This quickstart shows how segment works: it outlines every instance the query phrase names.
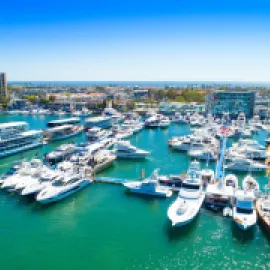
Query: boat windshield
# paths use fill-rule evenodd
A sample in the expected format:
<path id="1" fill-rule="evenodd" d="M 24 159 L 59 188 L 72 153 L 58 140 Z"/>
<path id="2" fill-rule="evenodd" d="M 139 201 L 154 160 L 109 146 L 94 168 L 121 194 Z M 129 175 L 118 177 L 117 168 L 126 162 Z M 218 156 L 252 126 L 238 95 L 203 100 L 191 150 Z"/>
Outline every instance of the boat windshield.
<path id="1" fill-rule="evenodd" d="M 200 186 L 198 185 L 194 185 L 186 183 L 183 183 L 182 186 L 182 188 L 187 189 L 195 190 L 199 190 L 200 188 Z"/>
<path id="2" fill-rule="evenodd" d="M 248 209 L 237 207 L 237 213 L 242 214 L 252 214 L 253 213 L 253 209 Z"/>

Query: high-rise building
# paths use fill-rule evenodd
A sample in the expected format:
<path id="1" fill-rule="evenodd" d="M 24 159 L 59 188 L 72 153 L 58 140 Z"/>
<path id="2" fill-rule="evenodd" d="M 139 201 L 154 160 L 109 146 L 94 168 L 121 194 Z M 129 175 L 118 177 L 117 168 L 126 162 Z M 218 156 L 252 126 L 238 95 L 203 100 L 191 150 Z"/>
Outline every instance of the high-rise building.
<path id="1" fill-rule="evenodd" d="M 229 113 L 230 117 L 233 119 L 237 118 L 239 113 L 244 113 L 247 118 L 252 118 L 254 113 L 255 99 L 255 92 L 243 91 L 239 92 L 235 91 L 215 91 L 208 95 L 206 101 L 206 112 L 215 116 L 220 117 L 225 113 Z"/>
<path id="2" fill-rule="evenodd" d="M 6 73 L 0 73 L 0 96 L 2 97 L 6 97 L 8 95 L 7 88 L 7 82 Z"/>

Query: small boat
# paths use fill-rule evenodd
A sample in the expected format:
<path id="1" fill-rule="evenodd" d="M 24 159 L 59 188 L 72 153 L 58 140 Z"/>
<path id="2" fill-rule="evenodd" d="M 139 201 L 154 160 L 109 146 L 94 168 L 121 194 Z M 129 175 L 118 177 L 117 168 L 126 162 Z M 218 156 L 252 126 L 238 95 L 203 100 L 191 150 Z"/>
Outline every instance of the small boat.
<path id="1" fill-rule="evenodd" d="M 253 176 L 249 173 L 243 180 L 242 185 L 243 190 L 250 192 L 253 192 L 255 197 L 257 194 L 258 196 L 260 189 L 259 184 Z"/>
<path id="2" fill-rule="evenodd" d="M 229 186 L 233 187 L 234 190 L 238 189 L 238 179 L 236 175 L 234 174 L 229 174 L 225 176 L 224 179 L 224 184 L 225 186 Z"/>
<path id="3" fill-rule="evenodd" d="M 41 203 L 44 204 L 55 202 L 63 199 L 75 193 L 89 185 L 92 181 L 92 180 L 79 174 L 72 174 L 74 175 L 65 176 L 61 176 L 48 185 L 37 194 L 36 200 Z"/>
<path id="4" fill-rule="evenodd" d="M 137 148 L 136 147 L 131 145 L 129 141 L 118 141 L 117 143 L 116 141 L 113 152 L 118 158 L 139 159 L 146 158 L 150 153 L 150 152 Z"/>
<path id="5" fill-rule="evenodd" d="M 196 161 L 191 162 L 191 163 L 185 179 L 183 181 L 182 186 L 180 190 L 177 198 L 171 205 L 168 209 L 167 213 L 168 217 L 171 220 L 173 228 L 175 226 L 177 227 L 182 226 L 188 224 L 194 220 L 199 213 L 205 197 L 204 193 L 202 191 L 202 184 L 200 176 L 200 172 L 199 163 Z"/>
<path id="6" fill-rule="evenodd" d="M 154 170 L 154 171 L 151 176 L 146 179 L 142 181 L 129 182 L 125 183 L 124 184 L 128 191 L 138 194 L 146 195 L 158 197 L 162 197 L 164 198 L 169 197 L 172 195 L 172 191 L 169 189 L 165 187 L 161 187 L 158 182 L 158 169 Z"/>
<path id="7" fill-rule="evenodd" d="M 233 219 L 235 223 L 241 230 L 245 231 L 251 228 L 255 225 L 257 221 L 257 216 L 255 208 L 254 210 L 253 202 L 254 198 L 252 193 L 241 190 L 238 190 L 235 195 L 236 200 L 236 204 L 233 208 Z"/>

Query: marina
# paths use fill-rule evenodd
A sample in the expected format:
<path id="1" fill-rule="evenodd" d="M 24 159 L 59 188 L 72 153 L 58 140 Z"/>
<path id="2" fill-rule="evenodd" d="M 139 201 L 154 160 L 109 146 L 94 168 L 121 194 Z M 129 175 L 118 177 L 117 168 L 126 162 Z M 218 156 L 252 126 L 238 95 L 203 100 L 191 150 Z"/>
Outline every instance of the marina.
<path id="1" fill-rule="evenodd" d="M 152 263 L 158 267 L 161 263 L 158 258 L 165 250 L 183 259 L 178 263 L 171 257 L 166 261 L 166 265 L 184 265 L 184 256 L 188 256 L 190 265 L 191 255 L 187 255 L 183 249 L 185 245 L 191 245 L 195 240 L 205 255 L 210 245 L 219 248 L 228 247 L 225 253 L 229 254 L 229 247 L 246 245 L 238 250 L 242 264 L 247 261 L 249 252 L 262 264 L 267 264 L 267 257 L 261 257 L 262 250 L 267 253 L 269 238 L 263 227 L 259 224 L 246 231 L 239 228 L 232 217 L 223 217 L 223 212 L 211 207 L 202 206 L 200 212 L 189 224 L 183 227 L 173 228 L 167 216 L 167 211 L 172 203 L 176 200 L 183 181 L 182 177 L 188 174 L 188 169 L 194 160 L 186 151 L 178 151 L 168 146 L 168 141 L 174 137 L 185 136 L 194 132 L 187 124 L 171 123 L 167 129 L 142 129 L 141 133 L 136 133 L 129 138 L 131 145 L 152 152 L 144 159 L 140 160 L 114 159 L 113 165 L 95 172 L 88 180 L 89 186 L 82 179 L 82 187 L 78 187 L 78 194 L 63 190 L 71 197 L 47 206 L 41 203 L 51 201 L 58 194 L 55 187 L 43 188 L 56 177 L 50 173 L 45 173 L 41 181 L 31 180 L 31 184 L 27 188 L 13 183 L 12 192 L 1 191 L 2 204 L 0 208 L 3 213 L 12 207 L 13 211 L 26 214 L 30 211 L 35 211 L 35 216 L 41 211 L 50 218 L 54 218 L 62 212 L 74 217 L 83 210 L 81 218 L 95 231 L 104 232 L 99 226 L 104 220 L 97 211 L 101 211 L 103 214 L 111 212 L 115 215 L 116 220 L 106 231 L 103 239 L 111 248 L 116 247 L 114 243 L 106 242 L 113 238 L 107 234 L 118 228 L 126 235 L 127 229 L 134 230 L 138 227 L 136 220 L 139 218 L 144 220 L 137 233 L 128 240 L 117 237 L 117 248 L 120 243 L 134 249 L 128 243 L 131 239 L 135 242 L 139 232 L 151 242 L 147 245 L 155 259 L 149 257 L 144 254 L 138 255 L 146 264 Z M 211 172 L 222 177 L 221 172 L 216 167 L 216 158 L 211 162 L 204 159 L 199 162 L 201 171 L 205 173 L 203 183 L 207 183 L 209 197 L 205 191 L 203 197 L 212 203 L 213 196 L 217 199 L 216 195 L 228 198 L 229 203 L 234 196 L 233 188 L 228 187 L 225 195 L 222 189 L 218 189 Z M 157 182 L 147 182 L 147 177 L 153 173 L 156 168 L 161 169 L 158 173 L 158 186 L 174 192 L 172 198 L 165 198 L 161 200 L 152 196 L 131 196 L 131 192 L 126 192 L 126 188 L 133 188 L 138 186 L 130 186 L 132 182 L 143 183 L 142 179 L 146 179 L 145 185 L 155 187 Z M 51 142 L 41 147 L 42 155 L 47 154 L 64 144 L 75 143 L 82 149 L 87 146 L 90 152 L 97 153 L 102 149 L 107 149 L 101 141 L 91 142 L 88 147 L 85 143 L 88 137 L 83 134 L 61 141 Z M 42 122 L 38 119 L 29 115 L 1 115 L 2 120 L 9 119 L 13 121 L 27 120 L 31 128 L 45 129 L 49 119 L 45 118 Z M 12 156 L 4 159 L 0 169 L 2 174 L 10 169 L 13 162 L 25 159 L 30 160 L 36 157 L 37 151 L 33 150 L 22 153 L 24 157 Z M 268 182 L 266 172 L 253 172 L 262 189 Z M 256 134 L 252 138 L 262 144 L 267 136 L 266 131 L 261 130 Z M 71 154 L 68 159 L 74 164 L 82 164 L 83 160 L 89 161 L 85 154 L 73 159 Z M 242 188 L 242 180 L 247 176 L 247 172 L 241 172 L 236 174 L 239 179 L 238 188 Z M 99 245 L 91 232 L 86 238 L 95 242 L 98 247 Z M 162 245 L 159 252 L 154 248 L 158 240 Z M 71 180 L 66 176 L 65 180 L 59 180 L 59 186 Z M 36 197 L 37 201 L 30 194 L 42 194 L 42 190 L 48 190 L 44 194 Z M 88 224 L 86 220 L 95 214 L 95 220 Z M 235 143 L 235 139 L 228 139 L 228 147 Z M 83 225 L 76 224 L 77 229 L 85 231 Z M 211 244 L 204 235 L 214 233 L 210 238 Z M 206 266 L 209 262 L 200 257 L 202 264 Z M 155 230 L 150 226 L 151 220 L 155 220 Z M 65 160 L 63 166 L 68 170 L 70 165 Z M 123 263 L 127 263 L 123 253 L 120 257 Z M 152 193 L 153 189 L 149 186 L 145 191 Z M 21 191 L 23 187 L 22 195 L 17 194 L 16 188 Z M 185 206 L 180 203 L 182 211 L 186 211 Z M 223 264 L 232 262 L 223 258 Z M 211 256 L 216 257 L 218 253 L 213 251 Z M 18 201 L 21 206 L 14 204 L 14 200 Z M 63 162 L 57 160 L 56 164 L 62 164 Z M 228 180 L 228 185 L 235 182 Z M 223 140 L 220 145 L 227 144 Z M 74 179 L 75 184 L 80 179 Z M 64 210 L 71 206 L 71 210 Z M 57 222 L 61 225 L 61 218 Z M 133 262 L 136 266 L 136 257 Z M 229 205 L 225 203 L 222 208 Z M 153 237 L 159 238 L 153 241 Z M 229 174 L 225 170 L 225 175 Z M 179 183 L 179 188 L 175 183 Z"/>

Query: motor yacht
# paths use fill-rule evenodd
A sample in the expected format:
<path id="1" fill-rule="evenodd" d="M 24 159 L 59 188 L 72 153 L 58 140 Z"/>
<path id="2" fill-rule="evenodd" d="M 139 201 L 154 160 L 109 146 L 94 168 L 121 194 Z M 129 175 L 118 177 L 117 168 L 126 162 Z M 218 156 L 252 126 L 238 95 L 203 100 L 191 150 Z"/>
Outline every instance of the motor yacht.
<path id="1" fill-rule="evenodd" d="M 268 169 L 267 165 L 263 164 L 260 163 L 250 159 L 244 158 L 237 158 L 233 160 L 231 160 L 233 161 L 227 164 L 229 165 L 225 165 L 224 168 L 233 171 L 239 171 L 260 172 L 264 172 Z"/>
<path id="2" fill-rule="evenodd" d="M 132 192 L 133 193 L 158 197 L 162 197 L 164 198 L 169 197 L 172 195 L 172 191 L 169 189 L 165 187 L 160 186 L 158 180 L 158 169 L 154 170 L 154 171 L 151 176 L 146 179 L 142 181 L 128 182 L 124 183 L 124 185 L 128 191 Z"/>
<path id="3" fill-rule="evenodd" d="M 40 173 L 40 171 L 43 167 L 43 165 L 42 161 L 37 159 L 34 159 L 29 162 L 23 162 L 21 166 L 16 173 L 7 178 L 6 178 L 1 187 L 3 189 L 9 189 L 13 190 L 16 185 L 21 182 L 30 180 L 31 179 Z"/>
<path id="4" fill-rule="evenodd" d="M 240 229 L 245 231 L 251 228 L 255 225 L 257 221 L 257 216 L 256 211 L 254 208 L 253 203 L 254 197 L 252 196 L 254 195 L 249 192 L 242 190 L 237 190 L 235 194 L 236 203 L 234 207 L 233 208 L 233 219 L 235 223 Z"/>
<path id="5" fill-rule="evenodd" d="M 36 200 L 41 203 L 44 204 L 55 202 L 63 199 L 84 188 L 89 185 L 92 181 L 91 179 L 84 176 L 80 174 L 72 174 L 74 175 L 65 176 L 61 176 L 48 185 L 37 194 Z"/>
<path id="6" fill-rule="evenodd" d="M 177 199 L 172 203 L 167 212 L 168 217 L 171 221 L 173 226 L 182 226 L 187 224 L 191 222 L 197 216 L 199 212 L 205 197 L 204 193 L 202 191 L 202 182 L 200 176 L 200 172 L 199 163 L 196 161 L 191 162 L 191 163 L 185 179 L 183 181 L 182 186 L 179 192 Z"/>
<path id="7" fill-rule="evenodd" d="M 121 127 L 118 125 L 117 125 L 113 127 L 112 132 L 113 136 L 118 140 L 127 139 L 131 137 L 132 135 L 133 137 L 133 131 L 129 129 L 125 129 Z"/>
<path id="8" fill-rule="evenodd" d="M 193 158 L 200 160 L 204 160 L 213 161 L 217 160 L 218 156 L 218 152 L 217 149 L 206 147 L 205 146 L 201 149 L 191 149 L 188 151 L 188 155 Z"/>
<path id="9" fill-rule="evenodd" d="M 118 158 L 137 159 L 142 159 L 147 157 L 150 153 L 150 152 L 140 149 L 132 145 L 131 145 L 129 141 L 120 141 L 116 142 L 114 147 L 113 152 Z"/>
<path id="10" fill-rule="evenodd" d="M 105 116 L 99 116 L 95 117 L 92 117 L 85 119 L 85 130 L 87 130 L 94 127 L 105 128 L 105 129 L 113 127 L 112 126 L 112 117 Z"/>
<path id="11" fill-rule="evenodd" d="M 58 147 L 53 151 L 49 153 L 45 156 L 45 159 L 50 163 L 54 164 L 63 160 L 71 155 L 77 151 L 77 148 L 75 144 L 64 144 Z"/>
<path id="12" fill-rule="evenodd" d="M 93 142 L 97 142 L 107 138 L 112 135 L 112 132 L 110 130 L 106 130 L 98 127 L 94 127 L 89 129 L 88 130 L 86 134 L 89 141 Z"/>
<path id="13" fill-rule="evenodd" d="M 49 167 L 45 173 L 44 171 L 38 179 L 37 177 L 37 181 L 35 181 L 28 183 L 27 184 L 22 190 L 21 193 L 21 195 L 26 196 L 30 195 L 34 195 L 38 193 L 58 177 L 60 176 L 60 172 L 59 172 L 56 170 L 50 170 Z"/>
<path id="14" fill-rule="evenodd" d="M 172 122 L 179 124 L 189 124 L 189 118 L 186 116 L 184 116 L 178 113 L 175 113 L 175 115 L 172 119 Z"/>
<path id="15" fill-rule="evenodd" d="M 62 140 L 76 136 L 82 133 L 83 129 L 81 126 L 75 126 L 67 124 L 68 125 L 55 126 L 57 127 L 50 128 L 44 131 L 44 140 L 45 142 Z"/>

